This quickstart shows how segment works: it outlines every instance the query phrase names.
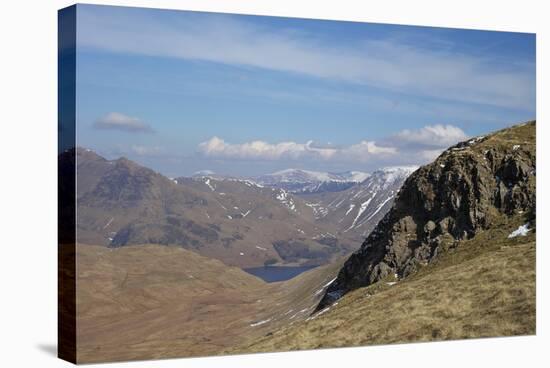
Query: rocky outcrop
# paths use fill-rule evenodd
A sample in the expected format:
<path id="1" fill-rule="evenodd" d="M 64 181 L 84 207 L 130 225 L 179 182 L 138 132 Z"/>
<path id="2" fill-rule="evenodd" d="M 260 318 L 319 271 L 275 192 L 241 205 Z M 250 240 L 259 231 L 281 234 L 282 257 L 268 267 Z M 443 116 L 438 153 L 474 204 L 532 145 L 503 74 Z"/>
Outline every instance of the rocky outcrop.
<path id="1" fill-rule="evenodd" d="M 460 240 L 472 238 L 481 230 L 488 229 L 501 217 L 521 214 L 534 219 L 535 207 L 535 176 L 536 172 L 535 125 L 534 121 L 496 132 L 485 137 L 478 137 L 458 144 L 445 151 L 431 164 L 421 167 L 406 180 L 398 194 L 391 209 L 362 244 L 361 248 L 346 261 L 337 278 L 327 290 L 317 309 L 322 309 L 350 291 L 386 279 L 398 279 L 406 277 L 450 248 L 456 246 Z"/>

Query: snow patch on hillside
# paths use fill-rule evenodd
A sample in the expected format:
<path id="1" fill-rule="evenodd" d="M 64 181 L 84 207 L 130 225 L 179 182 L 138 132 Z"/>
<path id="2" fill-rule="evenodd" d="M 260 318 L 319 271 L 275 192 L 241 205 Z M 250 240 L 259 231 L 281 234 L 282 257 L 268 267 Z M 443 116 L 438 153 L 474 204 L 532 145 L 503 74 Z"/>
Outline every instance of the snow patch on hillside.
<path id="1" fill-rule="evenodd" d="M 296 208 L 293 197 L 288 192 L 283 189 L 279 189 L 277 194 L 276 195 L 276 199 L 277 199 L 282 203 L 289 209 L 292 211 L 296 212 Z"/>
<path id="2" fill-rule="evenodd" d="M 527 224 L 525 224 L 518 227 L 518 228 L 508 235 L 508 238 L 513 238 L 519 236 L 527 236 L 528 232 L 532 229 L 529 229 L 529 225 Z"/>
<path id="3" fill-rule="evenodd" d="M 207 178 L 204 182 L 212 191 L 215 191 L 215 187 L 211 184 L 210 179 L 211 178 Z"/>

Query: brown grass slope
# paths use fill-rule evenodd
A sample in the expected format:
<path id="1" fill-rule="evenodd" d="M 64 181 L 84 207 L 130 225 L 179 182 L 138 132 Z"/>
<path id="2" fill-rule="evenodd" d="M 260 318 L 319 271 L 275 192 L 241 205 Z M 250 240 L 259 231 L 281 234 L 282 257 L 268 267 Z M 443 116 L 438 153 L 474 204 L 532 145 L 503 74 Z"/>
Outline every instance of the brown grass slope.
<path id="1" fill-rule="evenodd" d="M 194 355 L 216 349 L 236 340 L 240 331 L 253 321 L 255 310 L 253 292 L 263 286 L 262 281 L 235 268 L 229 268 L 218 261 L 205 258 L 184 249 L 154 245 L 131 246 L 113 250 L 101 246 L 79 245 L 77 254 L 78 264 L 77 313 L 78 317 L 77 336 L 78 349 L 77 358 L 79 362 L 157 358 L 189 354 Z M 250 306 L 248 315 L 242 313 L 243 306 Z M 220 326 L 225 328 L 220 334 Z"/>
<path id="2" fill-rule="evenodd" d="M 238 353 L 277 351 L 427 341 L 534 334 L 536 325 L 535 270 L 535 234 L 508 240 L 507 236 L 523 219 L 516 219 L 503 225 L 500 230 L 483 232 L 450 251 L 412 276 L 397 282 L 388 279 L 366 287 L 357 289 L 343 297 L 336 304 L 297 324 L 280 330 L 259 340 L 251 341 L 229 352 Z"/>
<path id="3" fill-rule="evenodd" d="M 342 262 L 320 267 L 309 271 L 287 282 L 268 284 L 238 268 L 229 267 L 217 260 L 207 258 L 181 248 L 156 245 L 129 246 L 115 249 L 91 245 L 78 245 L 77 250 L 78 263 L 77 314 L 77 359 L 80 363 L 211 355 L 219 354 L 227 348 L 241 344 L 247 338 L 260 337 L 289 324 L 307 318 L 319 301 L 324 284 L 334 278 Z"/>

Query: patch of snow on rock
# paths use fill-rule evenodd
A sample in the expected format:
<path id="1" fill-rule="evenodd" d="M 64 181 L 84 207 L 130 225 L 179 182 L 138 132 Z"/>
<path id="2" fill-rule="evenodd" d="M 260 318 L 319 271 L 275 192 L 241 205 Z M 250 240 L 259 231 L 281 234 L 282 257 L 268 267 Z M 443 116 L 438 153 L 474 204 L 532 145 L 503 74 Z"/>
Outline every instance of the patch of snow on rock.
<path id="1" fill-rule="evenodd" d="M 508 238 L 513 238 L 519 236 L 526 236 L 527 234 L 530 230 L 528 224 L 525 224 L 518 227 L 518 228 L 508 235 Z"/>

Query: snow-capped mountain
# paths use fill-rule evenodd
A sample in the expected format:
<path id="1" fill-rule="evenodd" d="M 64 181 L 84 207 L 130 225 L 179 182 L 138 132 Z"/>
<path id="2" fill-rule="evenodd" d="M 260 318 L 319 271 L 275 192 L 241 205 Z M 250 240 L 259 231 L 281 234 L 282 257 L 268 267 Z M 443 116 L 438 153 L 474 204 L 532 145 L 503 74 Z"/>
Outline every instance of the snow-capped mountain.
<path id="1" fill-rule="evenodd" d="M 286 190 L 293 193 L 309 193 L 332 192 L 337 192 L 345 190 L 362 181 L 369 177 L 370 174 L 358 171 L 350 171 L 342 173 L 336 173 L 322 172 L 298 169 L 287 169 L 273 173 L 260 176 L 253 178 L 254 181 L 262 185 L 279 188 Z"/>
<path id="2" fill-rule="evenodd" d="M 370 173 L 353 171 L 334 173 L 295 169 L 289 169 L 256 177 L 244 178 L 220 176 L 210 172 L 201 172 L 189 179 L 181 178 L 174 179 L 179 183 L 185 183 L 218 195 L 224 200 L 231 192 L 250 199 L 260 193 L 272 199 L 292 213 L 311 217 L 312 223 L 325 231 L 311 236 L 312 240 L 324 243 L 341 239 L 351 239 L 359 244 L 372 230 L 392 206 L 395 197 L 408 176 L 418 168 L 417 166 L 400 166 L 383 168 Z M 231 204 L 226 208 L 240 207 L 244 208 L 242 204 Z M 237 213 L 229 216 L 238 217 Z M 299 227 L 302 231 L 305 225 Z"/>
<path id="3" fill-rule="evenodd" d="M 344 180 L 346 181 L 355 182 L 359 183 L 367 179 L 371 174 L 369 173 L 358 171 L 348 171 L 342 173 L 336 174 L 339 176 Z"/>
<path id="4" fill-rule="evenodd" d="M 340 176 L 326 172 L 322 172 L 298 169 L 286 169 L 269 174 L 263 175 L 256 179 L 264 184 L 275 184 L 287 182 L 296 183 L 309 183 L 314 182 L 339 181 L 343 180 Z"/>
<path id="5" fill-rule="evenodd" d="M 322 222 L 333 222 L 339 225 L 340 232 L 345 233 L 351 232 L 363 236 L 367 235 L 376 225 L 390 208 L 397 193 L 408 176 L 414 172 L 418 167 L 414 166 L 407 166 L 403 167 L 390 167 L 381 169 L 374 172 L 363 181 L 341 192 L 320 194 L 309 199 L 308 204 L 315 212 L 317 219 Z"/>

